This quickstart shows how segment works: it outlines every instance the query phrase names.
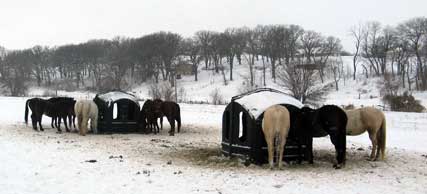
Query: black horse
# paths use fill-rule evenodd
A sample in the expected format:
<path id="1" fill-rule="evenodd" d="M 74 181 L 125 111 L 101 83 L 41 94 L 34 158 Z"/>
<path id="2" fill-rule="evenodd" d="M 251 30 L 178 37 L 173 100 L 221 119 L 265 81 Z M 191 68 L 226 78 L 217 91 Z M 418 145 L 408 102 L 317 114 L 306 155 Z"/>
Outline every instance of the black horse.
<path id="1" fill-rule="evenodd" d="M 174 102 L 170 101 L 163 101 L 159 99 L 155 99 L 154 102 L 155 110 L 156 114 L 160 114 L 160 118 L 161 130 L 163 127 L 163 116 L 167 116 L 166 117 L 171 127 L 171 130 L 169 131 L 169 135 L 173 136 L 175 132 L 175 121 L 177 121 L 178 127 L 177 125 L 177 130 L 178 134 L 180 132 L 181 124 L 180 108 L 178 104 Z"/>
<path id="2" fill-rule="evenodd" d="M 75 124 L 75 118 L 76 116 L 74 110 L 74 106 L 76 102 L 73 98 L 65 97 L 53 97 L 47 100 L 52 104 L 50 104 L 50 108 L 45 111 L 45 114 L 52 117 L 52 122 L 56 122 L 55 123 L 56 128 L 57 126 L 58 132 L 62 132 L 60 127 L 61 123 L 61 118 L 64 122 L 64 124 L 67 132 L 71 131 L 68 128 L 67 123 L 67 119 L 68 117 L 68 122 L 71 129 L 72 124 L 74 125 L 74 129 L 76 129 Z"/>
<path id="3" fill-rule="evenodd" d="M 335 147 L 336 153 L 336 158 L 337 162 L 333 167 L 337 169 L 341 168 L 345 165 L 346 155 L 346 131 L 347 117 L 345 112 L 340 107 L 333 105 L 325 105 L 318 109 L 312 109 L 308 107 L 304 107 L 301 109 L 303 117 L 303 124 L 313 129 L 312 136 L 315 137 L 323 137 L 329 135 L 331 140 Z"/>
<path id="4" fill-rule="evenodd" d="M 299 151 L 298 163 L 301 163 L 303 159 L 302 156 L 304 155 L 306 160 L 311 164 L 313 164 L 313 147 L 312 149 L 313 140 L 312 127 L 308 126 L 304 124 L 303 115 L 301 109 L 295 106 L 287 104 L 282 104 L 282 106 L 285 106 L 288 110 L 290 114 L 290 128 L 287 139 L 290 140 L 294 141 L 297 143 Z M 306 147 L 303 154 L 303 150 L 302 145 L 305 145 Z"/>
<path id="5" fill-rule="evenodd" d="M 140 112 L 139 119 L 140 124 L 142 125 L 142 128 L 146 133 L 148 128 L 149 132 L 154 132 L 155 134 L 159 132 L 159 127 L 157 122 L 157 118 L 161 117 L 161 113 L 157 111 L 156 113 L 155 105 L 153 101 L 148 99 L 148 100 L 145 101 Z"/>
<path id="6" fill-rule="evenodd" d="M 40 131 L 44 131 L 44 130 L 41 124 L 42 121 L 42 117 L 45 111 L 48 107 L 49 106 L 49 102 L 46 100 L 39 98 L 31 98 L 26 101 L 25 108 L 25 118 L 24 116 L 25 123 L 28 123 L 28 109 L 30 108 L 32 112 L 31 114 L 32 126 L 34 130 L 37 130 L 37 124 L 39 124 Z M 53 119 L 52 121 L 52 128 L 53 126 Z"/>
<path id="7" fill-rule="evenodd" d="M 32 113 L 31 116 L 33 129 L 37 131 L 37 124 L 39 125 L 40 131 L 44 131 L 44 130 L 41 124 L 43 114 L 52 118 L 52 128 L 56 128 L 53 125 L 54 121 L 59 133 L 61 131 L 60 127 L 61 121 L 63 118 L 66 127 L 66 131 L 69 132 L 66 122 L 66 117 L 67 117 L 74 112 L 74 108 L 75 100 L 69 98 L 65 98 L 51 99 L 47 100 L 39 98 L 33 98 L 26 101 L 25 110 L 25 123 L 28 123 L 28 109 L 31 109 Z M 71 119 L 70 120 L 71 123 Z"/>

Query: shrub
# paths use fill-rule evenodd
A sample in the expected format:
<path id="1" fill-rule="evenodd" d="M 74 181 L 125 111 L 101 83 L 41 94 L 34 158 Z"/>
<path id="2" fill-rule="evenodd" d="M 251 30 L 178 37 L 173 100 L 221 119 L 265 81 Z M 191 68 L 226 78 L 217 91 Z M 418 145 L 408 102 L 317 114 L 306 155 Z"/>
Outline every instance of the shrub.
<path id="1" fill-rule="evenodd" d="M 419 100 L 417 100 L 410 94 L 407 93 L 409 92 L 404 92 L 403 95 L 392 95 L 388 94 L 383 97 L 383 101 L 391 107 L 389 108 L 393 111 L 410 112 L 421 112 L 425 111 L 425 107 L 420 104 Z"/>
<path id="2" fill-rule="evenodd" d="M 154 83 L 150 85 L 149 94 L 152 99 L 162 99 L 166 101 L 175 101 L 175 95 L 174 88 L 167 82 L 162 83 L 156 84 Z"/>
<path id="3" fill-rule="evenodd" d="M 350 105 L 342 105 L 342 108 L 346 110 L 350 110 L 355 109 L 355 106 L 352 104 L 348 104 Z"/>
<path id="4" fill-rule="evenodd" d="M 214 105 L 219 105 L 223 103 L 224 103 L 223 97 L 220 93 L 219 89 L 217 88 L 215 89 L 210 93 L 211 101 Z"/>

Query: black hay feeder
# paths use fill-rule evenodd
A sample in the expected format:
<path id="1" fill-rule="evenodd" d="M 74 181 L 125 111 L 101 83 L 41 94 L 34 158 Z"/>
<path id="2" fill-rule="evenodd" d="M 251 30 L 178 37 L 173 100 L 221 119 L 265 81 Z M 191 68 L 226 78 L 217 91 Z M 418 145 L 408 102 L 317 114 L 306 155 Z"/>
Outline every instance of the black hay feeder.
<path id="1" fill-rule="evenodd" d="M 285 146 L 284 157 L 285 161 L 297 160 L 299 156 L 306 157 L 301 153 L 306 153 L 303 151 L 300 153 L 296 142 L 292 136 L 291 131 L 295 131 L 298 126 L 292 123 L 292 117 L 295 117 L 299 109 L 303 107 L 302 103 L 296 99 L 280 91 L 269 88 L 261 88 L 253 91 L 236 96 L 233 97 L 231 101 L 226 107 L 223 113 L 222 128 L 222 144 L 221 142 L 222 153 L 227 156 L 235 156 L 243 158 L 257 164 L 266 163 L 268 160 L 268 155 L 267 146 L 262 129 L 262 125 L 263 112 L 270 106 L 279 104 L 287 107 L 290 113 L 291 119 L 291 129 Z M 305 149 L 306 145 L 302 147 Z"/>
<path id="2" fill-rule="evenodd" d="M 138 118 L 140 110 L 140 106 L 135 96 L 131 94 L 120 91 L 114 91 L 101 94 L 97 94 L 94 100 L 98 107 L 98 133 L 125 133 L 138 132 Z"/>

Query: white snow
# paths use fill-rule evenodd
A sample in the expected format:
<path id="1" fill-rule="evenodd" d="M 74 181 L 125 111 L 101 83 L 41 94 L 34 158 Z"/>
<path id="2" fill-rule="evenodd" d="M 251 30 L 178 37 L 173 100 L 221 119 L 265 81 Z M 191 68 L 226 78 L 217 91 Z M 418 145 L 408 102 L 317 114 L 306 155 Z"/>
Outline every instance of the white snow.
<path id="1" fill-rule="evenodd" d="M 113 102 L 122 99 L 127 99 L 131 100 L 135 102 L 138 102 L 138 100 L 135 96 L 122 92 L 117 91 L 113 91 L 111 92 L 105 93 L 101 95 L 98 95 L 98 97 L 106 102 L 110 105 Z"/>
<path id="2" fill-rule="evenodd" d="M 335 170 L 331 167 L 335 157 L 334 148 L 328 137 L 314 139 L 315 164 L 290 165 L 281 170 L 269 171 L 268 166 L 244 165 L 237 159 L 231 159 L 220 154 L 222 112 L 226 109 L 224 105 L 180 104 L 183 127 L 181 132 L 172 137 L 168 135 L 169 126 L 164 119 L 165 128 L 157 135 L 129 134 L 95 135 L 80 136 L 76 133 L 67 133 L 57 134 L 55 129 L 49 129 L 50 118 L 44 117 L 43 122 L 46 132 L 37 132 L 23 123 L 24 110 L 26 98 L 8 97 L 0 97 L 0 179 L 0 193 L 32 194 L 36 193 L 51 194 L 86 193 L 90 194 L 121 193 L 220 193 L 225 194 L 245 193 L 325 193 L 329 194 L 348 193 L 374 194 L 381 193 L 393 194 L 402 193 L 427 193 L 427 113 L 406 113 L 385 111 L 387 122 L 387 140 L 386 161 L 371 162 L 366 160 L 370 153 L 370 141 L 367 134 L 347 137 L 347 161 L 344 169 Z M 233 80 L 224 85 L 221 74 L 214 75 L 211 71 L 200 71 L 198 82 L 194 82 L 192 76 L 185 76 L 177 82 L 179 87 L 184 87 L 186 93 L 183 97 L 187 101 L 210 101 L 210 92 L 218 87 L 224 99 L 229 102 L 232 96 L 240 94 L 247 85 L 248 67 L 244 65 L 235 65 Z M 325 104 L 372 106 L 382 105 L 376 79 L 354 81 L 348 78 L 339 82 L 340 91 L 332 91 L 326 98 Z M 283 96 L 264 95 L 260 96 L 245 97 L 241 99 L 250 102 L 240 102 L 251 109 L 261 110 L 269 104 L 283 103 Z M 92 99 L 95 94 L 88 92 L 70 92 L 58 91 L 58 95 Z M 148 83 L 131 89 L 138 98 L 148 98 Z M 283 90 L 279 85 L 270 79 L 269 69 L 267 69 L 267 87 Z M 423 105 L 427 104 L 427 93 L 415 92 L 415 96 L 420 99 Z M 255 74 L 255 83 L 261 87 L 262 74 L 259 68 Z M 36 88 L 30 91 L 30 95 L 43 95 L 44 91 Z M 350 64 L 352 58 L 344 58 L 344 62 Z M 96 159 L 95 163 L 85 162 Z"/>
<path id="3" fill-rule="evenodd" d="M 247 110 L 255 117 L 253 118 L 258 118 L 267 108 L 273 105 L 282 104 L 288 104 L 293 105 L 299 108 L 303 107 L 303 104 L 301 102 L 294 98 L 285 94 L 271 91 L 261 91 L 248 95 L 244 96 L 234 101 L 241 105 Z"/>
<path id="4" fill-rule="evenodd" d="M 224 106 L 180 104 L 183 123 L 182 132 L 172 137 L 167 135 L 169 124 L 158 135 L 128 134 L 96 135 L 80 136 L 76 133 L 67 133 L 57 134 L 54 129 L 49 129 L 50 119 L 44 118 L 45 132 L 36 132 L 23 123 L 23 110 L 26 98 L 0 97 L 0 106 L 4 108 L 0 113 L 1 120 L 0 129 L 0 185 L 1 193 L 39 193 L 48 194 L 89 193 L 93 194 L 102 193 L 220 193 L 326 193 L 330 194 L 341 193 L 361 193 L 365 194 L 376 193 L 426 193 L 427 175 L 427 144 L 426 138 L 427 113 L 409 113 L 385 112 L 387 120 L 387 161 L 370 162 L 366 160 L 370 152 L 370 142 L 366 134 L 347 138 L 347 166 L 341 170 L 333 170 L 332 165 L 335 156 L 333 147 L 328 138 L 315 139 L 314 144 L 315 164 L 289 165 L 283 170 L 269 170 L 267 166 L 250 165 L 246 168 L 239 160 L 226 158 L 220 154 L 221 130 L 221 119 Z M 96 159 L 95 163 L 85 162 Z"/>

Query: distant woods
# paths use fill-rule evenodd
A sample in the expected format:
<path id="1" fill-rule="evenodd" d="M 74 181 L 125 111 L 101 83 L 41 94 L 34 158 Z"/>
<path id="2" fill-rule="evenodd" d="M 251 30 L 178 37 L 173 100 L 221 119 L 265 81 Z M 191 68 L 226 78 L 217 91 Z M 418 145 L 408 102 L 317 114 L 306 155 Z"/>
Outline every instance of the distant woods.
<path id="1" fill-rule="evenodd" d="M 113 89 L 126 89 L 130 86 L 151 80 L 155 82 L 168 81 L 173 85 L 176 77 L 180 74 L 178 66 L 185 65 L 190 69 L 195 81 L 198 81 L 198 71 L 202 70 L 211 71 L 222 76 L 225 84 L 233 80 L 234 66 L 243 64 L 249 68 L 248 87 L 257 87 L 256 70 L 262 72 L 262 85 L 266 85 L 266 79 L 285 83 L 284 87 L 302 94 L 306 93 L 314 77 L 322 82 L 332 73 L 336 84 L 343 75 L 342 61 L 336 59 L 344 52 L 339 39 L 331 36 L 325 36 L 318 32 L 304 29 L 297 25 L 260 25 L 253 28 L 244 27 L 227 29 L 222 32 L 202 30 L 187 38 L 172 32 L 157 32 L 137 38 L 116 37 L 111 40 L 97 39 L 78 44 L 71 44 L 53 47 L 35 46 L 29 49 L 8 51 L 0 46 L 0 83 L 14 96 L 24 95 L 27 87 L 33 85 L 69 90 L 84 89 L 101 91 Z M 378 23 L 374 22 L 352 28 L 351 35 L 358 42 L 354 58 L 354 71 L 363 67 L 364 76 L 379 76 L 389 72 L 394 76 L 400 76 L 403 82 L 410 83 L 415 82 L 416 89 L 427 90 L 427 74 L 425 65 L 427 57 L 426 18 L 414 18 L 395 27 L 383 27 Z M 299 88 L 289 82 L 304 86 Z M 297 74 L 302 78 L 294 78 Z"/>
<path id="2" fill-rule="evenodd" d="M 427 90 L 427 73 L 426 69 L 427 55 L 427 18 L 423 17 L 416 17 L 408 20 L 395 26 L 383 26 L 378 22 L 369 22 L 352 27 L 350 33 L 354 41 L 354 47 L 355 51 L 353 59 L 353 79 L 356 79 L 356 72 L 358 68 L 362 69 L 366 77 L 370 76 L 383 76 L 387 79 L 399 79 L 402 86 L 410 90 L 414 89 L 423 91 Z"/>

